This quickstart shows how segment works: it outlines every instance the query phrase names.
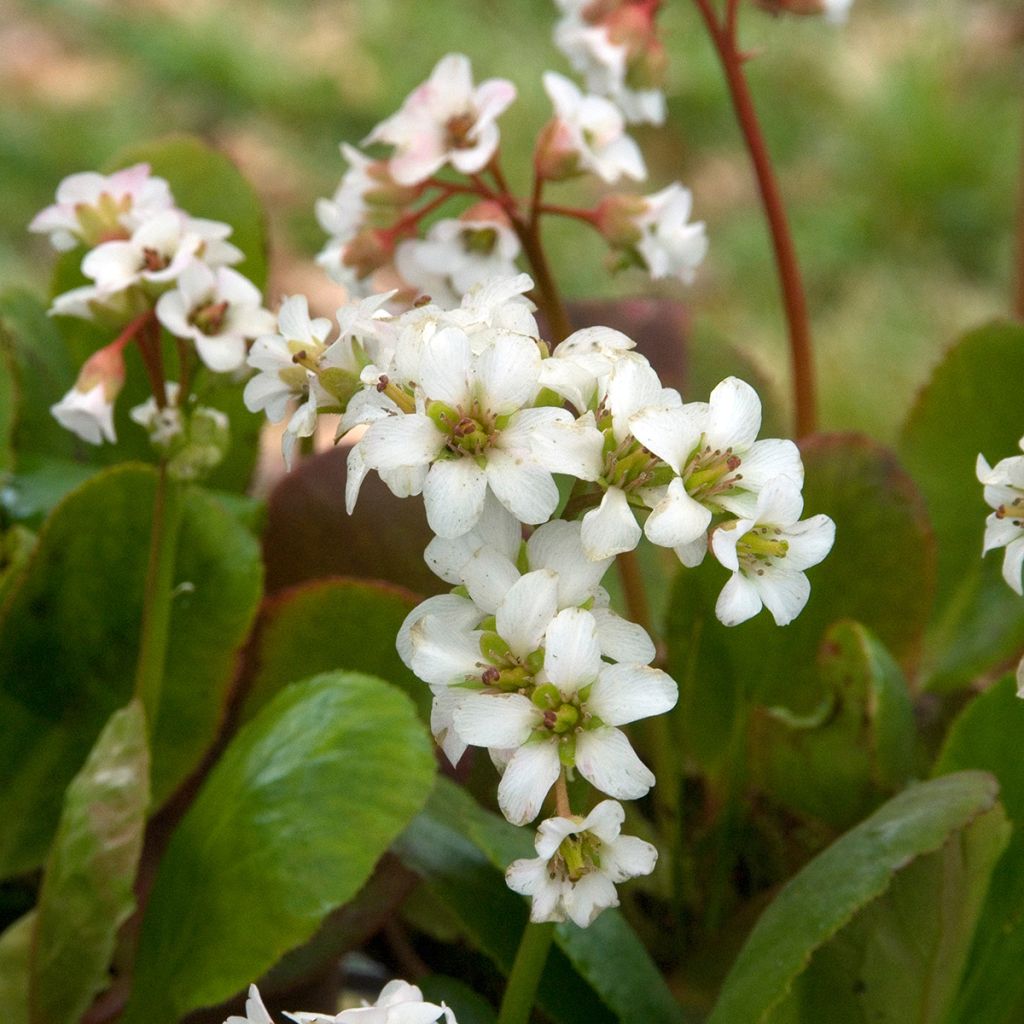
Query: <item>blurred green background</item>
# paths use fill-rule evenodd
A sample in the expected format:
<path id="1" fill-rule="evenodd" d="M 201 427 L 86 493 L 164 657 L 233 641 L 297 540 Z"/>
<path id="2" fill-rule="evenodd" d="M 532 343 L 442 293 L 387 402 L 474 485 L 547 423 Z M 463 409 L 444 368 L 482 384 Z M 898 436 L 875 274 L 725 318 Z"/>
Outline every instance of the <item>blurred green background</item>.
<path id="1" fill-rule="evenodd" d="M 28 236 L 24 227 L 66 173 L 105 165 L 121 147 L 172 131 L 196 132 L 232 156 L 255 185 L 269 210 L 273 250 L 271 299 L 302 289 L 327 313 L 340 296 L 311 261 L 324 239 L 313 216 L 314 199 L 332 193 L 343 167 L 337 143 L 357 142 L 417 84 L 445 51 L 460 50 L 472 56 L 477 77 L 507 76 L 519 85 L 520 100 L 502 119 L 506 171 L 517 187 L 526 185 L 532 138 L 550 111 L 539 80 L 543 69 L 569 70 L 549 39 L 556 11 L 546 0 L 0 0 L 0 271 L 3 281 L 43 289 L 53 259 L 44 239 Z M 789 208 L 808 291 L 817 346 L 824 427 L 864 429 L 889 441 L 940 352 L 966 327 L 1008 312 L 1024 89 L 1024 12 L 1017 0 L 856 0 L 849 25 L 837 29 L 817 19 L 773 19 L 750 5 L 743 13 L 742 39 L 758 56 L 747 67 Z M 678 178 L 694 190 L 697 217 L 707 220 L 712 249 L 695 286 L 659 289 L 690 303 L 698 343 L 738 345 L 785 387 L 785 332 L 765 226 L 718 66 L 691 0 L 667 0 L 662 22 L 671 59 L 668 126 L 637 131 L 651 170 L 648 192 Z M 558 222 L 547 231 L 557 272 L 571 298 L 652 290 L 638 272 L 607 279 L 601 242 L 580 225 Z M 551 198 L 586 202 L 585 187 L 560 186 Z"/>

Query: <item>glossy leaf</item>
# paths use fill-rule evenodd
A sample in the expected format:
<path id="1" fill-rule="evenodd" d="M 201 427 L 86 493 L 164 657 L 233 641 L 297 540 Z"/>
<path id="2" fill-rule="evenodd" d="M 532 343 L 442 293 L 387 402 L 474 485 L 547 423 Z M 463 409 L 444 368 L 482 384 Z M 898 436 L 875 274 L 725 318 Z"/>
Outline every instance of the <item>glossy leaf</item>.
<path id="1" fill-rule="evenodd" d="M 160 866 L 141 928 L 133 996 L 124 1017 L 125 1024 L 175 1019 L 193 1008 L 219 1003 L 268 969 L 286 952 L 308 939 L 329 912 L 353 897 L 368 877 L 376 861 L 425 801 L 434 776 L 434 761 L 427 733 L 406 697 L 380 680 L 354 673 L 333 673 L 287 687 L 235 736 L 177 829 Z"/>
<path id="2" fill-rule="evenodd" d="M 745 697 L 758 704 L 784 707 L 801 717 L 819 709 L 825 694 L 818 676 L 817 655 L 827 629 L 839 619 L 854 619 L 872 632 L 904 668 L 914 663 L 931 603 L 934 553 L 929 525 L 915 487 L 889 450 L 854 434 L 810 437 L 802 446 L 806 472 L 804 516 L 826 513 L 837 523 L 835 546 L 824 562 L 808 571 L 812 595 L 797 620 L 780 629 L 764 609 L 754 619 L 732 628 L 724 627 L 713 614 L 717 598 L 729 575 L 711 556 L 697 570 L 682 570 L 677 577 L 667 631 L 671 673 L 682 684 L 678 718 L 686 737 L 686 748 L 709 769 L 720 763 L 739 704 Z"/>
<path id="3" fill-rule="evenodd" d="M 4 1013 L 4 1024 L 29 1024 L 29 968 L 32 938 L 35 922 L 35 912 L 29 912 L 11 925 L 0 936 L 0 1006 Z"/>
<path id="4" fill-rule="evenodd" d="M 131 465 L 101 472 L 65 498 L 47 520 L 21 578 L 0 612 L 0 776 L 9 781 L 0 790 L 0 810 L 7 824 L 0 834 L 0 877 L 31 869 L 42 862 L 60 815 L 62 791 L 81 766 L 108 717 L 130 698 L 137 649 L 156 474 L 149 468 Z M 187 493 L 176 567 L 168 659 L 161 714 L 153 744 L 154 800 L 156 805 L 193 769 L 215 734 L 240 644 L 247 633 L 259 599 L 261 575 L 256 541 L 222 509 L 199 491 Z"/>
<path id="5" fill-rule="evenodd" d="M 256 666 L 243 710 L 243 717 L 251 717 L 286 684 L 321 672 L 340 668 L 376 675 L 395 683 L 411 696 L 423 715 L 429 716 L 431 697 L 429 688 L 414 676 L 398 657 L 394 640 L 403 621 L 417 601 L 413 595 L 393 585 L 348 579 L 331 579 L 291 588 L 276 595 L 265 604 L 252 657 Z"/>
<path id="6" fill-rule="evenodd" d="M 1024 648 L 1024 602 L 1006 586 L 1000 575 L 1001 553 L 993 553 L 982 560 L 982 540 L 987 509 L 974 466 L 979 452 L 991 462 L 1020 453 L 1018 443 L 1021 433 L 1019 381 L 1024 377 L 1024 326 L 996 322 L 967 334 L 949 350 L 919 398 L 903 430 L 900 445 L 901 455 L 926 499 L 938 543 L 938 603 L 927 635 L 923 667 L 930 689 L 947 690 L 967 684 L 977 674 Z"/>
<path id="7" fill-rule="evenodd" d="M 77 1024 L 97 993 L 109 986 L 109 968 L 118 929 L 135 908 L 134 882 L 142 846 L 149 795 L 149 760 L 145 714 L 139 701 L 134 701 L 111 717 L 84 765 L 66 791 L 61 819 L 46 867 L 38 903 L 34 933 L 30 993 L 32 1024 Z"/>
<path id="8" fill-rule="evenodd" d="M 753 746 L 759 769 L 759 782 L 779 803 L 800 814 L 814 817 L 840 829 L 848 828 L 904 784 L 913 774 L 916 733 L 910 696 L 902 672 L 883 646 L 861 624 L 843 621 L 827 632 L 819 661 L 824 694 L 821 707 L 805 720 L 794 720 L 790 714 L 766 709 L 759 714 Z"/>
<path id="9" fill-rule="evenodd" d="M 983 772 L 962 772 L 915 785 L 899 794 L 821 853 L 787 883 L 762 915 L 733 966 L 708 1024 L 757 1024 L 785 999 L 796 978 L 806 969 L 814 953 L 891 885 L 894 876 L 917 858 L 941 849 L 955 833 L 995 806 L 998 788 L 995 778 Z"/>

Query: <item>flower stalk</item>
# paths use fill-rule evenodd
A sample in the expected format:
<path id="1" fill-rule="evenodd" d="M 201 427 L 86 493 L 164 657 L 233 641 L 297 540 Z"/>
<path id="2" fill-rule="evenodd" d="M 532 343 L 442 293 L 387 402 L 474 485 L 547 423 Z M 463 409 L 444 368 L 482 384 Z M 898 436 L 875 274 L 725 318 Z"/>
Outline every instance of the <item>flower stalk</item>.
<path id="1" fill-rule="evenodd" d="M 524 931 L 507 984 L 498 1017 L 498 1024 L 527 1024 L 536 999 L 536 994 L 554 936 L 554 923 L 539 924 L 528 922 Z"/>
<path id="2" fill-rule="evenodd" d="M 797 437 L 803 437 L 817 428 L 816 390 L 812 344 L 806 300 L 795 247 L 778 183 L 743 68 L 747 56 L 739 49 L 737 36 L 739 0 L 728 0 L 724 22 L 720 19 L 711 0 L 695 0 L 722 64 L 735 112 L 753 165 L 762 202 L 770 231 L 788 326 Z"/>
<path id="3" fill-rule="evenodd" d="M 174 570 L 182 511 L 182 486 L 170 477 L 166 464 L 162 463 L 159 470 L 154 504 L 149 556 L 143 602 L 143 613 L 134 692 L 143 702 L 151 735 L 155 731 L 164 678 L 172 605 Z"/>

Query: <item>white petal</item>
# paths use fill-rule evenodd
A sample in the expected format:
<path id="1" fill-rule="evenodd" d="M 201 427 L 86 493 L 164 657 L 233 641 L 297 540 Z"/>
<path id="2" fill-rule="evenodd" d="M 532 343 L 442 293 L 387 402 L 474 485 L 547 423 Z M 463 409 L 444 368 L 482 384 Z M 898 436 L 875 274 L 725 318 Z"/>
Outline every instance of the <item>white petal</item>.
<path id="1" fill-rule="evenodd" d="M 646 794 L 655 782 L 655 777 L 636 755 L 624 733 L 614 727 L 605 727 L 594 730 L 580 732 L 577 737 L 575 762 L 579 772 L 599 790 L 617 799 L 638 799 Z"/>
<path id="2" fill-rule="evenodd" d="M 468 406 L 470 399 L 471 348 L 469 339 L 462 330 L 452 327 L 446 327 L 439 330 L 423 343 L 419 372 L 419 382 L 425 395 L 430 399 L 444 402 L 460 410 Z"/>
<path id="3" fill-rule="evenodd" d="M 810 595 L 810 585 L 806 576 L 802 572 L 776 571 L 765 570 L 763 575 L 752 576 L 751 581 L 756 589 L 761 600 L 773 616 L 777 625 L 784 626 L 796 618 L 805 606 Z"/>
<path id="4" fill-rule="evenodd" d="M 440 537 L 453 538 L 465 534 L 475 526 L 482 512 L 487 488 L 487 476 L 471 457 L 439 460 L 432 465 L 424 483 L 423 491 L 427 520 L 432 530 Z"/>
<path id="5" fill-rule="evenodd" d="M 735 626 L 753 617 L 760 611 L 762 604 L 758 591 L 748 579 L 738 572 L 734 572 L 730 580 L 726 583 L 717 600 L 715 609 L 717 618 L 726 626 Z"/>
<path id="6" fill-rule="evenodd" d="M 675 681 L 663 671 L 643 665 L 625 663 L 603 667 L 587 701 L 587 709 L 599 717 L 608 725 L 621 725 L 644 718 L 663 714 L 675 706 L 678 698 L 678 689 Z"/>
<path id="7" fill-rule="evenodd" d="M 708 539 L 706 535 L 698 538 L 689 544 L 680 545 L 674 548 L 675 553 L 683 565 L 689 568 L 693 568 L 701 565 L 708 551 Z"/>
<path id="8" fill-rule="evenodd" d="M 523 419 L 527 413 L 533 414 L 530 420 L 539 419 L 536 414 L 544 413 L 548 414 L 545 420 L 534 424 L 531 431 L 530 447 L 535 460 L 550 472 L 566 474 L 582 480 L 594 481 L 600 476 L 603 466 L 603 437 L 596 427 L 593 413 L 587 412 L 577 420 L 566 410 L 538 410 L 524 410 Z"/>
<path id="9" fill-rule="evenodd" d="M 413 649 L 411 634 L 413 626 L 428 615 L 436 616 L 444 620 L 448 628 L 454 631 L 465 631 L 474 629 L 484 617 L 484 613 L 470 600 L 455 594 L 433 596 L 423 601 L 410 611 L 403 622 L 397 634 L 396 643 L 397 652 L 405 665 L 411 668 Z"/>
<path id="10" fill-rule="evenodd" d="M 711 548 L 714 555 L 725 568 L 733 572 L 739 572 L 739 565 L 737 549 L 738 542 L 750 529 L 753 524 L 752 520 L 745 520 L 741 519 L 723 524 L 714 530 L 711 535 Z"/>
<path id="11" fill-rule="evenodd" d="M 603 800 L 595 806 L 579 825 L 578 831 L 589 831 L 607 845 L 619 837 L 625 818 L 625 813 L 621 804 L 613 800 Z"/>
<path id="12" fill-rule="evenodd" d="M 498 788 L 498 800 L 501 811 L 510 822 L 517 825 L 523 825 L 535 819 L 547 794 L 559 775 L 560 767 L 557 743 L 552 740 L 526 744 L 517 750 L 506 767 Z"/>
<path id="13" fill-rule="evenodd" d="M 557 520 L 539 527 L 527 541 L 527 560 L 531 569 L 549 568 L 559 575 L 559 607 L 578 606 L 593 596 L 611 562 L 611 558 L 592 562 L 586 557 L 580 537 L 581 524 Z"/>
<path id="14" fill-rule="evenodd" d="M 522 523 L 536 525 L 547 521 L 558 504 L 558 490 L 550 472 L 529 462 L 523 458 L 492 448 L 488 453 L 486 470 L 489 486 L 500 503 Z"/>
<path id="15" fill-rule="evenodd" d="M 620 488 L 610 487 L 602 499 L 600 506 L 587 512 L 582 520 L 581 539 L 588 558 L 595 560 L 602 560 L 635 548 L 641 539 L 642 532 L 628 503 L 625 494 Z"/>
<path id="16" fill-rule="evenodd" d="M 230 334 L 209 336 L 195 330 L 192 334 L 200 359 L 207 367 L 216 372 L 230 372 L 238 369 L 244 365 L 246 353 L 246 346 L 243 336 Z"/>
<path id="17" fill-rule="evenodd" d="M 431 463 L 445 446 L 445 438 L 429 417 L 419 414 L 406 414 L 377 419 L 371 423 L 360 443 L 365 462 L 368 467 L 386 471 L 406 466 Z"/>
<path id="18" fill-rule="evenodd" d="M 539 388 L 538 380 L 541 361 L 539 350 L 532 339 L 516 335 L 503 334 L 497 337 L 491 347 L 485 350 L 477 360 L 476 373 L 479 397 L 488 411 L 495 415 L 509 415 L 533 401 Z"/>
<path id="19" fill-rule="evenodd" d="M 491 548 L 484 547 L 479 549 L 465 564 L 462 571 L 462 581 L 474 602 L 482 609 L 493 614 L 512 586 L 519 580 L 521 575 L 516 565 L 502 554 Z"/>
<path id="20" fill-rule="evenodd" d="M 596 679 L 602 663 L 595 619 L 590 613 L 578 608 L 569 608 L 558 613 L 550 623 L 546 632 L 544 668 L 549 681 L 559 688 L 565 697 L 588 685 Z"/>
<path id="21" fill-rule="evenodd" d="M 655 545 L 674 548 L 693 543 L 704 535 L 713 518 L 711 512 L 688 494 L 682 480 L 677 476 L 669 483 L 665 496 L 653 509 L 644 526 L 644 534 Z"/>
<path id="22" fill-rule="evenodd" d="M 518 693 L 504 694 L 470 694 L 454 712 L 455 727 L 462 740 L 472 745 L 487 747 L 512 748 L 520 747 L 543 718 L 543 712 L 527 697 Z"/>
<path id="23" fill-rule="evenodd" d="M 588 927 L 604 909 L 618 906 L 619 902 L 615 886 L 602 871 L 588 873 L 574 885 L 571 893 L 566 902 L 566 910 L 571 920 L 579 927 Z"/>
<path id="24" fill-rule="evenodd" d="M 757 522 L 771 525 L 788 526 L 798 521 L 803 509 L 803 501 L 800 489 L 800 482 L 788 477 L 775 477 L 766 483 L 758 496 L 757 509 Z"/>
<path id="25" fill-rule="evenodd" d="M 677 474 L 682 472 L 686 462 L 700 440 L 702 431 L 703 408 L 692 404 L 678 407 L 650 406 L 643 408 L 629 419 L 629 430 L 641 444 L 668 464 Z"/>
<path id="26" fill-rule="evenodd" d="M 717 385 L 710 395 L 707 440 L 712 449 L 724 450 L 731 448 L 737 452 L 745 451 L 753 444 L 760 429 L 762 415 L 761 402 L 755 390 L 747 383 L 735 377 L 729 377 Z"/>
<path id="27" fill-rule="evenodd" d="M 557 575 L 549 570 L 539 570 L 524 575 L 511 587 L 496 611 L 496 630 L 518 657 L 525 657 L 540 647 L 546 630 L 557 611 Z"/>
<path id="28" fill-rule="evenodd" d="M 657 850 L 652 844 L 634 836 L 620 836 L 601 850 L 601 868 L 613 882 L 620 883 L 632 878 L 650 874 L 654 869 L 658 856 Z"/>
<path id="29" fill-rule="evenodd" d="M 615 661 L 647 664 L 655 657 L 656 651 L 653 641 L 642 627 L 620 616 L 608 608 L 593 608 L 591 612 L 597 624 L 598 640 L 602 655 Z"/>
<path id="30" fill-rule="evenodd" d="M 410 632 L 412 649 L 411 660 L 412 669 L 419 678 L 433 686 L 457 685 L 472 677 L 479 677 L 483 668 L 483 662 L 479 647 L 479 634 L 474 632 L 453 632 L 443 619 L 426 616 L 413 625 Z"/>
<path id="31" fill-rule="evenodd" d="M 1022 564 L 1024 564 L 1024 537 L 1009 543 L 1006 549 L 1002 569 L 1002 575 L 1007 584 L 1018 594 L 1024 596 L 1024 588 L 1022 588 Z"/>
<path id="32" fill-rule="evenodd" d="M 785 538 L 788 544 L 788 548 L 784 561 L 786 571 L 801 571 L 818 564 L 827 556 L 833 546 L 835 534 L 835 524 L 828 516 L 820 514 L 792 526 L 786 531 Z"/>

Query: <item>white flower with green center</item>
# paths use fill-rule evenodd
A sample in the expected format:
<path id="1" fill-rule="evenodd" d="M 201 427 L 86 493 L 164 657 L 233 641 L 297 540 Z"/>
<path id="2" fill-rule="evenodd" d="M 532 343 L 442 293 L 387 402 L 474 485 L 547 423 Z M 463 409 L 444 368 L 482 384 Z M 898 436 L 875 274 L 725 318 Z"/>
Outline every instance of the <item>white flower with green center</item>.
<path id="1" fill-rule="evenodd" d="M 459 306 L 463 296 L 473 288 L 491 279 L 515 277 L 516 271 L 515 261 L 521 250 L 519 240 L 507 221 L 494 217 L 474 216 L 471 211 L 459 219 L 443 219 L 433 224 L 424 239 L 412 239 L 401 242 L 396 248 L 395 265 L 402 278 L 417 289 L 419 294 L 429 296 L 434 304 L 447 309 Z"/>
<path id="2" fill-rule="evenodd" d="M 647 507 L 651 492 L 665 488 L 673 472 L 635 438 L 631 430 L 631 419 L 645 408 L 682 406 L 682 400 L 677 392 L 663 387 L 655 371 L 643 359 L 622 357 L 614 362 L 607 378 L 598 381 L 599 391 L 604 391 L 594 416 L 603 435 L 603 462 L 600 482 L 605 492 L 598 507 L 587 512 L 582 519 L 582 543 L 588 559 L 601 560 L 635 548 L 643 533 L 636 519 L 636 511 Z"/>
<path id="3" fill-rule="evenodd" d="M 1005 547 L 1002 571 L 1004 580 L 1019 595 L 1024 594 L 1022 583 L 1022 566 L 1024 562 L 1024 456 L 1014 456 L 1002 459 L 992 468 L 979 453 L 976 469 L 977 477 L 984 486 L 984 500 L 994 511 L 987 517 L 983 545 L 983 555 L 994 549 Z M 1019 445 L 1024 450 L 1024 437 Z"/>
<path id="4" fill-rule="evenodd" d="M 250 281 L 235 271 L 225 267 L 213 269 L 200 262 L 192 262 L 177 279 L 177 288 L 162 295 L 156 304 L 156 315 L 163 325 L 173 336 L 193 341 L 203 364 L 217 372 L 227 372 L 238 369 L 245 363 L 247 339 L 270 333 L 274 327 L 274 316 L 263 307 L 260 292 Z"/>
<path id="5" fill-rule="evenodd" d="M 783 476 L 802 485 L 804 471 L 798 448 L 791 441 L 779 439 L 756 440 L 762 419 L 761 401 L 751 386 L 732 376 L 716 386 L 708 402 L 642 409 L 630 419 L 630 430 L 645 449 L 660 458 L 673 472 L 666 491 L 653 506 L 643 529 L 648 539 L 656 545 L 673 548 L 682 562 L 691 567 L 701 563 L 707 549 L 706 532 L 716 514 L 727 512 L 748 518 L 755 513 L 758 492 L 771 480 Z"/>
<path id="6" fill-rule="evenodd" d="M 493 615 L 506 595 L 525 573 L 545 569 L 555 572 L 558 579 L 557 608 L 583 607 L 595 617 L 602 656 L 617 661 L 650 662 L 656 654 L 653 643 L 644 629 L 611 611 L 609 594 L 599 585 L 612 559 L 593 561 L 586 557 L 580 537 L 581 524 L 557 520 L 541 525 L 525 543 L 521 541 L 518 524 L 512 516 L 495 503 L 485 508 L 481 522 L 486 528 L 455 539 L 435 538 L 427 547 L 425 558 L 433 570 L 444 579 L 466 589 L 471 600 L 486 614 Z"/>
<path id="7" fill-rule="evenodd" d="M 711 539 L 712 550 L 719 562 L 733 573 L 716 602 L 716 615 L 725 625 L 732 626 L 748 620 L 766 606 L 779 626 L 788 624 L 803 610 L 811 591 L 805 570 L 821 562 L 832 549 L 836 526 L 828 516 L 820 514 L 800 522 L 803 504 L 799 482 L 781 476 L 767 483 L 759 493 L 755 516 L 726 523 L 714 530 Z"/>
<path id="8" fill-rule="evenodd" d="M 48 234 L 52 245 L 59 251 L 71 250 L 80 242 L 90 246 L 115 239 L 127 239 L 137 227 L 150 217 L 173 208 L 174 202 L 166 179 L 151 176 L 149 164 L 138 164 L 107 176 L 92 172 L 77 173 L 63 179 L 57 189 L 56 202 L 36 215 L 28 227 L 30 231 Z"/>
<path id="9" fill-rule="evenodd" d="M 465 175 L 482 171 L 496 151 L 500 139 L 496 120 L 516 98 L 516 87 L 505 79 L 490 79 L 474 87 L 470 60 L 462 54 L 448 54 L 438 62 L 428 79 L 410 94 L 399 111 L 375 127 L 365 142 L 390 143 L 397 148 L 389 163 L 390 173 L 400 185 L 413 185 L 424 181 L 448 163 Z"/>
<path id="10" fill-rule="evenodd" d="M 580 428 L 568 410 L 530 407 L 539 394 L 540 351 L 531 338 L 501 333 L 481 353 L 474 352 L 469 336 L 459 328 L 444 327 L 422 341 L 413 396 L 400 392 L 384 374 L 375 386 L 395 402 L 397 413 L 375 415 L 350 457 L 350 477 L 358 481 L 367 469 L 376 469 L 394 492 L 389 475 L 403 471 L 410 481 L 409 493 L 423 493 L 429 526 L 440 537 L 456 537 L 473 529 L 480 517 L 488 490 L 522 523 L 537 524 L 547 521 L 558 503 L 558 492 L 551 473 L 560 472 L 591 479 L 600 438 L 585 422 Z M 350 512 L 358 492 L 358 484 L 347 493 Z"/>
<path id="11" fill-rule="evenodd" d="M 374 1004 L 344 1010 L 334 1015 L 319 1013 L 286 1013 L 287 1017 L 299 1024 L 433 1024 L 443 1018 L 446 1024 L 457 1024 L 454 1014 L 443 1002 L 438 1005 L 424 1001 L 423 994 L 418 987 L 401 980 L 392 980 L 385 986 Z"/>
<path id="12" fill-rule="evenodd" d="M 555 817 L 540 823 L 535 840 L 537 858 L 516 860 L 506 870 L 506 882 L 513 891 L 532 898 L 530 920 L 539 922 L 571 920 L 580 927 L 588 927 L 603 910 L 620 905 L 615 885 L 652 872 L 657 860 L 657 851 L 653 845 L 636 837 L 620 835 L 625 815 L 622 806 L 614 800 L 604 800 L 585 817 Z"/>
<path id="13" fill-rule="evenodd" d="M 494 631 L 481 633 L 479 645 L 491 662 L 480 677 L 483 689 L 468 694 L 454 711 L 454 728 L 464 743 L 489 748 L 496 761 L 506 762 L 498 790 L 498 804 L 507 819 L 517 825 L 533 820 L 562 768 L 574 768 L 599 790 L 619 799 L 635 799 L 647 794 L 655 778 L 639 759 L 619 726 L 670 710 L 677 700 L 677 685 L 663 672 L 638 663 L 609 664 L 602 660 L 596 618 L 588 611 L 572 607 L 550 615 L 557 603 L 557 575 L 546 571 L 526 575 L 512 588 L 496 614 Z M 547 593 L 531 580 L 546 577 Z M 506 650 L 507 668 L 498 667 Z"/>

